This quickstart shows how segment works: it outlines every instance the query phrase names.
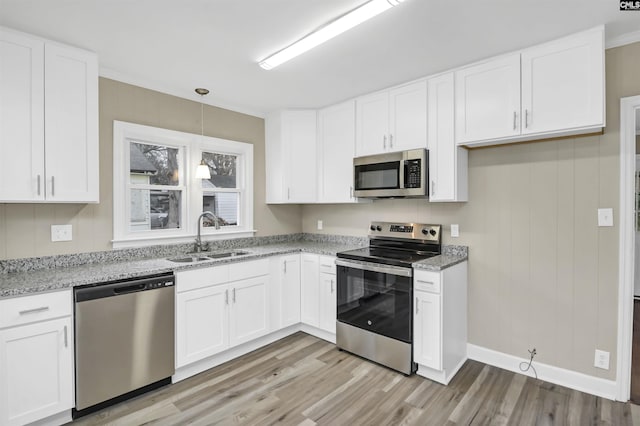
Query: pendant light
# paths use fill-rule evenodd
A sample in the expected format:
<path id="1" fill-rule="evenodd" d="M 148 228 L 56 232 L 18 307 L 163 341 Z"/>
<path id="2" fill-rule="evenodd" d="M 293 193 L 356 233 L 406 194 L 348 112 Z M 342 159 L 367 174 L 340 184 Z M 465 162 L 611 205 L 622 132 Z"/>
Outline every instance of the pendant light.
<path id="1" fill-rule="evenodd" d="M 195 175 L 196 179 L 211 179 L 210 171 L 208 166 L 202 158 L 200 163 L 197 167 Z M 204 123 L 203 104 L 202 97 L 208 94 L 210 90 L 203 88 L 196 88 L 195 91 L 197 94 L 201 96 L 201 136 L 204 137 L 203 131 L 204 127 Z"/>

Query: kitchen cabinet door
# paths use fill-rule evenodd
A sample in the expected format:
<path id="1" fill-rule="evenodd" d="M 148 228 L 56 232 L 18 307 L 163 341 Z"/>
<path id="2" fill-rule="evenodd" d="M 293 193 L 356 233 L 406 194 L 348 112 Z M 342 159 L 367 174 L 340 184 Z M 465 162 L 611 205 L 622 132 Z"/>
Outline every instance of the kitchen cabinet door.
<path id="1" fill-rule="evenodd" d="M 467 149 L 456 146 L 454 134 L 454 117 L 455 113 L 454 102 L 454 73 L 447 73 L 428 80 L 428 137 L 429 159 L 429 177 L 430 181 L 429 196 L 429 201 L 466 201 L 468 196 L 467 184 L 467 168 L 468 160 Z"/>
<path id="2" fill-rule="evenodd" d="M 360 156 L 376 154 L 387 151 L 389 144 L 388 138 L 389 128 L 388 124 L 389 118 L 389 95 L 387 91 L 383 91 L 360 97 L 356 101 L 356 156 Z"/>
<path id="3" fill-rule="evenodd" d="M 312 203 L 316 201 L 317 195 L 317 149 L 316 145 L 317 129 L 317 119 L 315 110 L 290 110 L 277 112 L 269 115 L 265 121 L 267 193 L 267 203 Z"/>
<path id="4" fill-rule="evenodd" d="M 252 340 L 262 336 L 269 332 L 268 313 L 268 308 L 267 304 L 268 296 L 268 285 L 269 277 L 265 275 L 260 277 L 251 278 L 246 280 L 231 283 L 229 288 L 231 309 L 230 314 L 230 345 L 235 346 Z"/>
<path id="5" fill-rule="evenodd" d="M 281 257 L 279 262 L 282 273 L 280 281 L 281 283 L 281 328 L 300 323 L 300 254 L 295 254 Z"/>
<path id="6" fill-rule="evenodd" d="M 528 49 L 522 51 L 522 134 L 547 132 L 593 126 L 598 127 L 604 126 L 604 36 L 602 28 L 595 29 Z"/>
<path id="7" fill-rule="evenodd" d="M 320 277 L 319 288 L 320 292 L 319 297 L 319 328 L 335 335 L 336 331 L 337 307 L 336 284 L 336 275 L 331 273 L 321 272 Z"/>
<path id="8" fill-rule="evenodd" d="M 228 285 L 217 285 L 176 294 L 176 367 L 181 367 L 226 350 L 229 346 L 229 323 L 228 316 L 230 292 Z"/>
<path id="9" fill-rule="evenodd" d="M 0 28 L 0 201 L 10 201 L 14 202 L 44 200 L 44 111 L 42 107 L 44 103 L 44 41 Z"/>
<path id="10" fill-rule="evenodd" d="M 73 407 L 73 355 L 72 322 L 69 317 L 0 330 L 0 425 L 22 425 L 60 413 Z"/>
<path id="11" fill-rule="evenodd" d="M 52 43 L 45 46 L 45 153 L 47 180 L 46 184 L 47 200 L 57 202 L 98 202 L 99 165 L 98 160 L 98 65 L 97 56 L 93 53 Z"/>
<path id="12" fill-rule="evenodd" d="M 441 295 L 422 291 L 415 291 L 414 322 L 414 362 L 436 370 L 442 369 L 442 348 Z"/>
<path id="13" fill-rule="evenodd" d="M 318 255 L 306 253 L 302 253 L 301 258 L 301 322 L 315 327 L 319 327 L 320 316 L 319 307 L 320 288 L 319 277 L 319 262 Z"/>
<path id="14" fill-rule="evenodd" d="M 394 88 L 389 91 L 389 124 L 388 151 L 398 151 L 421 148 L 427 148 L 427 83 L 425 79 L 417 82 Z"/>
<path id="15" fill-rule="evenodd" d="M 455 136 L 457 144 L 463 144 L 467 142 L 511 137 L 520 134 L 520 54 L 513 54 L 455 71 L 455 88 L 456 92 L 455 103 Z"/>
<path id="16" fill-rule="evenodd" d="M 318 151 L 319 173 L 318 203 L 347 203 L 356 201 L 353 192 L 353 158 L 355 154 L 355 101 L 350 101 L 320 110 L 318 114 Z"/>

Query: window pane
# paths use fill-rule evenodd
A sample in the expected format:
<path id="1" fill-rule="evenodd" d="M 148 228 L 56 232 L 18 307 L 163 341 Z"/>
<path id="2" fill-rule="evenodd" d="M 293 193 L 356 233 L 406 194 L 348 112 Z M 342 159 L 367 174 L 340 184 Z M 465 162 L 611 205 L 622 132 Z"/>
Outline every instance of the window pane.
<path id="1" fill-rule="evenodd" d="M 179 185 L 179 163 L 178 157 L 179 149 L 158 145 L 152 145 L 130 142 L 130 175 L 131 183 L 139 183 L 165 185 L 175 186 Z"/>
<path id="2" fill-rule="evenodd" d="M 239 193 L 215 193 L 211 194 L 203 195 L 203 211 L 211 211 L 218 217 L 219 225 L 222 226 L 234 226 L 238 225 L 239 197 Z M 203 227 L 215 226 L 215 220 L 206 215 L 203 219 Z"/>
<path id="3" fill-rule="evenodd" d="M 130 217 L 131 215 L 130 232 L 161 229 L 173 229 L 181 227 L 181 191 L 139 190 L 131 190 L 131 196 Z"/>
<path id="4" fill-rule="evenodd" d="M 202 179 L 202 187 L 204 190 L 218 188 L 237 188 L 237 156 L 234 155 L 204 152 L 202 154 L 202 158 L 208 166 L 210 171 L 211 177 L 210 179 Z"/>

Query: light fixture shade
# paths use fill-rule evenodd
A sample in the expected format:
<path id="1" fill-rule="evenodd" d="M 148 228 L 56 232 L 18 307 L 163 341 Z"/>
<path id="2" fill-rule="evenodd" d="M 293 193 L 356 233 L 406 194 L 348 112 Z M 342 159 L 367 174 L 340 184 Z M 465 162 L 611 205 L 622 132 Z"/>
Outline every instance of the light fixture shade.
<path id="1" fill-rule="evenodd" d="M 269 70 L 313 48 L 385 11 L 402 2 L 404 0 L 372 0 L 367 3 L 327 24 L 323 27 L 299 40 L 293 44 L 287 47 L 259 62 L 259 65 L 264 69 Z"/>
<path id="2" fill-rule="evenodd" d="M 201 162 L 197 167 L 196 172 L 196 176 L 195 174 L 196 179 L 210 179 L 211 177 L 210 171 L 208 165 L 205 164 L 204 160 L 201 160 Z"/>

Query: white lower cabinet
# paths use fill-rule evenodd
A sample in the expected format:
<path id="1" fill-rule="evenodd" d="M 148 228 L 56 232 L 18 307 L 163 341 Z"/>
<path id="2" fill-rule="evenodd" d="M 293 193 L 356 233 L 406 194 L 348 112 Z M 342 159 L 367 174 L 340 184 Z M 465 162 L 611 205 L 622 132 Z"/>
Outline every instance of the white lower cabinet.
<path id="1" fill-rule="evenodd" d="M 69 291 L 22 297 L 0 301 L 0 425 L 21 425 L 43 419 L 71 409 L 74 405 L 73 380 L 72 295 Z"/>
<path id="2" fill-rule="evenodd" d="M 318 337 L 334 339 L 336 331 L 336 308 L 337 304 L 336 293 L 336 278 L 335 257 L 305 253 L 300 256 L 302 260 L 301 277 L 301 322 L 306 325 L 314 327 L 331 335 L 318 335 Z"/>
<path id="3" fill-rule="evenodd" d="M 271 266 L 270 280 L 272 280 L 274 292 L 271 298 L 273 325 L 272 329 L 276 330 L 300 323 L 300 254 L 294 254 L 281 256 L 270 258 Z"/>
<path id="4" fill-rule="evenodd" d="M 269 264 L 267 259 L 259 260 L 179 272 L 176 275 L 176 367 L 182 367 L 216 354 L 237 345 L 253 340 L 270 332 L 269 291 Z"/>
<path id="5" fill-rule="evenodd" d="M 447 385 L 467 359 L 466 347 L 467 343 L 467 264 L 466 261 L 441 271 L 434 271 L 416 270 L 414 274 L 414 360 L 418 365 L 417 374 Z"/>

